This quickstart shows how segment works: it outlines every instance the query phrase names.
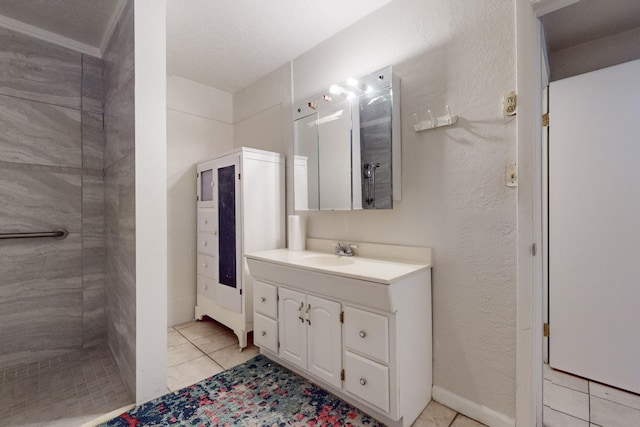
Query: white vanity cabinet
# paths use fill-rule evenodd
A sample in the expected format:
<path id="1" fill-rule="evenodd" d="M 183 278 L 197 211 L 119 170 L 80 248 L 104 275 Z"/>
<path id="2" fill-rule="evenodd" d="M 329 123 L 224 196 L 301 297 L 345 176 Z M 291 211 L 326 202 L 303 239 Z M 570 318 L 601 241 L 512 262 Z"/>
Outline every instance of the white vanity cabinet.
<path id="1" fill-rule="evenodd" d="M 196 318 L 201 319 L 205 315 L 231 328 L 238 337 L 241 349 L 247 346 L 247 333 L 253 330 L 253 279 L 244 260 L 244 252 L 280 248 L 285 246 L 285 160 L 281 154 L 246 148 L 240 148 L 222 156 L 197 165 L 197 300 L 195 310 Z"/>
<path id="2" fill-rule="evenodd" d="M 279 355 L 284 359 L 311 373 L 317 377 L 336 387 L 341 387 L 341 320 L 341 303 L 280 287 L 279 292 L 279 332 L 280 342 Z"/>
<path id="3" fill-rule="evenodd" d="M 256 323 L 255 342 L 264 354 L 292 370 L 306 377 L 389 426 L 410 427 L 431 399 L 432 376 L 431 335 L 431 296 L 430 251 L 424 248 L 428 256 L 423 264 L 358 258 L 339 258 L 334 255 L 303 251 L 274 250 L 246 254 L 249 267 L 256 280 L 254 302 Z M 276 297 L 278 304 L 268 303 Z M 272 336 L 277 326 L 277 337 Z"/>

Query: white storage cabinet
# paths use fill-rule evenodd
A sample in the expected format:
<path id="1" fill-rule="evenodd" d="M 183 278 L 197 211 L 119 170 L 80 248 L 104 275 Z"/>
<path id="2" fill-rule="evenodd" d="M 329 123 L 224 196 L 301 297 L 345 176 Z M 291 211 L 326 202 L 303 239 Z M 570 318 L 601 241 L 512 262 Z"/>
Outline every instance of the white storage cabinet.
<path id="1" fill-rule="evenodd" d="M 241 351 L 247 344 L 247 333 L 253 330 L 253 281 L 243 256 L 247 252 L 281 248 L 285 246 L 285 160 L 282 154 L 247 148 L 240 148 L 220 157 L 198 164 L 197 169 L 197 298 L 195 310 L 196 318 L 200 320 L 206 315 L 232 329 L 238 337 Z"/>

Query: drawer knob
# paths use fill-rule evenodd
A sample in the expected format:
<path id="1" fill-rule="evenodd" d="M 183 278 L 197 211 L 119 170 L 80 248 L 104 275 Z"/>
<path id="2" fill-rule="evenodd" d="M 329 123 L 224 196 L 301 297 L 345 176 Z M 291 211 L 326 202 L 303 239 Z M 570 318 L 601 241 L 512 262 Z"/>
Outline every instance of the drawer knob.
<path id="1" fill-rule="evenodd" d="M 265 301 L 266 303 L 266 298 L 265 297 L 261 297 L 260 300 L 260 301 L 264 303 Z"/>
<path id="2" fill-rule="evenodd" d="M 261 336 L 266 336 L 266 331 L 261 331 Z"/>
<path id="3" fill-rule="evenodd" d="M 213 235 L 217 235 L 217 230 L 213 232 Z"/>
<path id="4" fill-rule="evenodd" d="M 205 219 L 204 222 L 204 224 L 208 224 L 208 219 Z"/>
<path id="5" fill-rule="evenodd" d="M 203 265 L 205 269 L 206 268 L 208 267 L 208 263 L 204 263 Z"/>
<path id="6" fill-rule="evenodd" d="M 359 335 L 361 338 L 365 338 L 366 337 L 366 333 L 365 331 L 361 331 L 360 330 Z"/>
<path id="7" fill-rule="evenodd" d="M 368 383 L 367 382 L 365 378 L 361 378 L 359 381 L 362 386 L 364 386 Z"/>
<path id="8" fill-rule="evenodd" d="M 203 246 L 207 247 L 205 246 L 207 246 L 207 241 L 203 241 Z"/>

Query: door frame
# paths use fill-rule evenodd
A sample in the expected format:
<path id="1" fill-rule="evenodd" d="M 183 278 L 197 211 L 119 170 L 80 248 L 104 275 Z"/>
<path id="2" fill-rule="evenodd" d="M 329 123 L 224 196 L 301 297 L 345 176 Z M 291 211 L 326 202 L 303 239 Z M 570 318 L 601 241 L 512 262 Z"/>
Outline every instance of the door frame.
<path id="1" fill-rule="evenodd" d="M 579 0 L 516 0 L 515 4 L 517 93 L 518 99 L 517 115 L 518 181 L 517 224 L 517 305 L 516 338 L 516 427 L 542 427 L 543 302 L 543 266 L 540 251 L 543 245 L 542 224 L 542 170 L 542 129 L 541 122 L 543 77 L 547 69 L 543 61 L 544 52 L 543 33 L 540 17 L 574 3 Z"/>

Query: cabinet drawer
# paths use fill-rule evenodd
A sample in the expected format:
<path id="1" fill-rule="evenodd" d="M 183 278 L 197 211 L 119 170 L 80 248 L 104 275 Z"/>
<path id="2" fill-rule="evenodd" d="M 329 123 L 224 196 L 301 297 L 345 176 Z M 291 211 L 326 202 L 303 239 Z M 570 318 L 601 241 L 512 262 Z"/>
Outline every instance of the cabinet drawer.
<path id="1" fill-rule="evenodd" d="M 216 256 L 217 252 L 217 248 L 218 242 L 217 236 L 212 233 L 197 233 L 197 252 L 203 253 Z"/>
<path id="2" fill-rule="evenodd" d="M 389 364 L 389 346 L 388 317 L 347 306 L 344 310 L 344 332 L 345 346 L 349 349 L 386 364 Z"/>
<path id="3" fill-rule="evenodd" d="M 198 222 L 197 231 L 202 232 L 212 232 L 217 230 L 217 223 L 216 210 L 213 208 L 209 209 L 198 209 Z"/>
<path id="4" fill-rule="evenodd" d="M 217 261 L 215 257 L 207 255 L 202 254 L 198 254 L 197 257 L 198 260 L 197 273 L 201 275 L 206 276 L 217 281 Z"/>
<path id="5" fill-rule="evenodd" d="M 388 367 L 352 353 L 345 351 L 344 361 L 345 377 L 345 389 L 350 393 L 366 401 L 385 412 L 389 412 L 389 372 Z"/>
<path id="6" fill-rule="evenodd" d="M 255 280 L 253 293 L 254 301 L 254 309 L 255 311 L 273 319 L 277 319 L 277 287 Z"/>
<path id="7" fill-rule="evenodd" d="M 210 299 L 215 300 L 215 291 L 216 293 L 215 284 L 216 284 L 214 280 L 205 276 L 199 275 L 197 277 L 197 295 L 201 295 L 205 296 Z"/>
<path id="8" fill-rule="evenodd" d="M 268 318 L 258 313 L 254 313 L 254 343 L 258 346 L 269 350 L 275 353 L 278 353 L 278 325 L 277 321 Z"/>

